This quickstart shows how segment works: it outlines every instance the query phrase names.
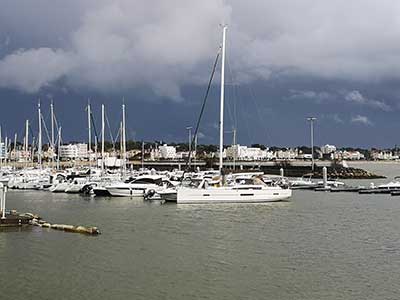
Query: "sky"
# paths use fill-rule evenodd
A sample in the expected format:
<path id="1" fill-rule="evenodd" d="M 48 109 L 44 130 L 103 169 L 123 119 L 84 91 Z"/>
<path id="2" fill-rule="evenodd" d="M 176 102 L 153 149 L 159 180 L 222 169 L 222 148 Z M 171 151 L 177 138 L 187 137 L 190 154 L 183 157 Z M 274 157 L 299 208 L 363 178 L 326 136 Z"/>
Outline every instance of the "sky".
<path id="1" fill-rule="evenodd" d="M 310 143 L 309 124 L 305 118 L 315 116 L 315 141 L 316 145 L 333 144 L 338 146 L 369 147 L 393 147 L 400 143 L 399 131 L 400 127 L 400 2 L 395 0 L 346 0 L 326 1 L 304 0 L 185 0 L 113 0 L 72 0 L 68 1 L 52 0 L 1 0 L 0 5 L 0 121 L 4 135 L 22 137 L 25 119 L 30 119 L 33 133 L 37 132 L 37 104 L 40 98 L 45 120 L 49 122 L 49 103 L 53 100 L 58 122 L 62 128 L 64 141 L 84 141 L 87 136 L 86 106 L 89 100 L 94 110 L 97 130 L 100 128 L 100 105 L 105 104 L 108 122 L 107 137 L 116 136 L 121 118 L 121 105 L 124 100 L 127 108 L 127 138 L 138 140 L 175 142 L 188 140 L 186 127 L 195 125 L 210 76 L 213 62 L 221 44 L 222 32 L 221 23 L 228 26 L 226 59 L 225 144 L 232 143 L 232 129 L 237 128 L 238 143 L 286 146 L 306 145 Z M 199 143 L 218 143 L 220 70 L 218 66 L 200 128 Z"/>

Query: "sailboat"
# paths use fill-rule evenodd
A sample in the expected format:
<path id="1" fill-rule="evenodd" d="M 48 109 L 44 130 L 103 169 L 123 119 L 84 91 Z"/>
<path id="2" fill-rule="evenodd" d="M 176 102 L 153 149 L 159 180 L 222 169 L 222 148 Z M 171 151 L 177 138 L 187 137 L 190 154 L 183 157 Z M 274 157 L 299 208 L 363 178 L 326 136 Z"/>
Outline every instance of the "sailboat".
<path id="1" fill-rule="evenodd" d="M 278 185 L 273 185 L 269 186 L 263 182 L 260 178 L 254 177 L 252 181 L 244 184 L 240 182 L 235 182 L 231 185 L 214 186 L 210 186 L 206 180 L 203 180 L 196 188 L 188 187 L 179 187 L 177 190 L 177 203 L 181 204 L 223 203 L 258 203 L 278 201 L 284 200 L 290 198 L 292 194 L 292 190 L 288 188 L 283 188 Z M 223 138 L 224 130 L 223 126 L 224 116 L 224 87 L 225 65 L 225 53 L 226 35 L 227 27 L 223 25 L 222 51 L 221 74 L 220 109 L 220 134 L 219 157 L 219 170 L 222 176 L 223 170 Z M 222 179 L 220 183 L 224 183 Z"/>

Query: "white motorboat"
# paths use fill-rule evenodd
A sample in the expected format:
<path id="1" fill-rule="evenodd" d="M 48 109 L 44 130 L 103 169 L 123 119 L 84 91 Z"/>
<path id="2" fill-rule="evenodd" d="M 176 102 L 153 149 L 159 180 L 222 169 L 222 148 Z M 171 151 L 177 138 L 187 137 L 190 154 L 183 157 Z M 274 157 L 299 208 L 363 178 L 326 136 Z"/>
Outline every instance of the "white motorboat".
<path id="1" fill-rule="evenodd" d="M 289 184 L 292 189 L 312 189 L 317 187 L 318 186 L 318 182 L 313 181 L 311 178 L 311 176 L 307 178 L 304 175 L 303 177 L 289 180 Z"/>
<path id="2" fill-rule="evenodd" d="M 86 178 L 74 178 L 72 182 L 68 184 L 68 186 L 65 190 L 66 193 L 79 193 L 83 190 L 82 189 L 87 183 L 88 182 Z"/>
<path id="3" fill-rule="evenodd" d="M 150 190 L 157 190 L 162 184 L 162 176 L 154 176 L 148 175 L 146 176 L 141 176 L 127 183 L 122 183 L 110 185 L 105 187 L 109 193 L 113 196 L 124 197 L 143 197 Z"/>
<path id="4" fill-rule="evenodd" d="M 60 193 L 65 192 L 68 187 L 69 189 L 69 185 L 70 183 L 65 181 L 65 182 L 56 183 L 49 187 L 49 191 L 55 193 Z"/>
<path id="5" fill-rule="evenodd" d="M 163 190 L 157 192 L 160 197 L 160 199 L 165 201 L 168 202 L 177 202 L 177 188 L 167 188 Z"/>
<path id="6" fill-rule="evenodd" d="M 379 190 L 390 190 L 388 191 L 395 190 L 400 190 L 400 181 L 391 181 L 391 182 L 383 184 L 378 185 L 376 188 Z"/>
<path id="7" fill-rule="evenodd" d="M 324 185 L 324 181 L 318 181 L 318 187 L 325 187 L 330 188 L 335 187 L 333 188 L 341 187 L 345 186 L 345 183 L 340 181 L 334 180 L 327 180 L 325 184 Z"/>

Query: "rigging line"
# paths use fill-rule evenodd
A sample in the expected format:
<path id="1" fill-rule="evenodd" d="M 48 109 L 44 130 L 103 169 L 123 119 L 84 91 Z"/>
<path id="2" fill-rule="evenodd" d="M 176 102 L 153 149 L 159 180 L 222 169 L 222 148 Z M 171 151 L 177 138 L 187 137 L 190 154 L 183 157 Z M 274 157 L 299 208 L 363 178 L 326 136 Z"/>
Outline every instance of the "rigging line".
<path id="1" fill-rule="evenodd" d="M 96 128 L 95 123 L 94 117 L 92 111 L 90 113 L 90 118 L 93 128 L 95 136 L 95 143 L 98 144 L 99 144 L 98 136 Z"/>
<path id="2" fill-rule="evenodd" d="M 247 105 L 241 105 L 243 106 L 242 111 L 242 115 L 241 113 L 242 119 L 241 125 L 243 123 L 245 126 L 247 132 L 247 136 L 251 145 L 254 141 L 254 138 L 251 132 L 249 124 L 249 119 L 251 115 L 248 109 Z M 243 104 L 243 101 L 239 101 L 239 104 Z M 241 99 L 240 96 L 239 99 Z"/>
<path id="3" fill-rule="evenodd" d="M 62 128 L 60 123 L 60 126 L 58 132 L 60 133 L 59 136 L 60 140 L 59 138 L 60 141 L 59 142 L 61 146 L 63 142 L 61 130 Z M 57 142 L 58 144 L 58 141 Z"/>
<path id="4" fill-rule="evenodd" d="M 60 127 L 57 120 L 55 113 L 54 114 L 54 120 L 56 127 L 57 131 L 57 133 Z"/>
<path id="5" fill-rule="evenodd" d="M 120 134 L 122 130 L 122 129 L 120 126 L 117 132 L 117 134 L 115 138 L 115 144 L 116 142 L 120 136 Z"/>
<path id="6" fill-rule="evenodd" d="M 49 133 L 43 116 L 41 113 L 41 119 L 42 123 L 44 126 L 45 131 L 49 142 L 50 145 L 51 143 L 51 141 Z"/>
<path id="7" fill-rule="evenodd" d="M 231 105 L 226 105 L 227 108 L 230 121 L 231 121 L 232 127 L 234 127 L 234 121 L 232 112 L 231 107 Z M 227 96 L 225 99 L 228 100 L 225 102 L 230 102 L 226 104 L 228 104 L 232 103 L 231 102 L 232 97 L 230 97 L 232 93 L 231 94 L 231 89 L 226 89 L 227 93 L 226 92 Z M 229 71 L 230 71 L 228 64 L 226 64 L 228 72 L 228 76 L 231 75 Z M 232 78 L 231 76 L 231 81 L 228 85 L 227 83 L 226 86 L 231 86 L 232 82 Z"/>
<path id="8" fill-rule="evenodd" d="M 231 103 L 233 106 L 233 113 L 230 105 L 226 105 L 228 106 L 228 111 L 232 124 L 232 128 L 237 129 L 237 119 L 235 115 L 236 113 L 236 108 L 235 89 L 235 85 L 233 77 L 233 74 L 229 64 L 225 64 L 227 65 L 228 75 L 230 77 L 232 89 L 230 89 L 231 98 L 230 96 L 228 99 Z"/>
<path id="9" fill-rule="evenodd" d="M 198 133 L 199 128 L 200 124 L 205 108 L 206 103 L 208 98 L 209 92 L 211 88 L 212 82 L 216 69 L 219 58 L 222 48 L 220 47 L 217 53 L 213 66 L 212 71 L 204 97 L 200 113 L 197 122 L 194 134 L 191 141 L 191 147 L 189 148 L 193 149 L 193 146 Z M 186 162 L 185 169 L 186 170 L 188 169 L 188 165 L 191 158 L 191 151 L 189 151 L 189 153 L 188 158 Z"/>
<path id="10" fill-rule="evenodd" d="M 109 133 L 110 135 L 113 148 L 114 150 L 115 148 L 115 141 L 113 137 L 109 121 L 107 114 L 106 112 L 105 117 L 106 121 L 108 129 L 109 129 Z"/>
<path id="11" fill-rule="evenodd" d="M 233 99 L 234 99 L 233 105 L 234 113 L 233 111 L 234 117 L 234 121 L 235 127 L 237 130 L 238 124 L 238 120 L 237 107 L 239 100 L 238 86 L 237 81 L 233 73 L 232 72 L 233 88 L 233 93 L 234 95 Z"/>
<path id="12" fill-rule="evenodd" d="M 255 105 L 258 118 L 261 126 L 264 130 L 263 130 L 265 135 L 266 141 L 267 143 L 271 144 L 271 140 L 268 133 L 266 129 L 266 127 L 262 126 L 262 120 L 261 115 L 260 108 L 256 100 L 255 99 L 255 95 L 254 91 L 249 84 L 248 88 L 250 92 L 251 97 Z"/>

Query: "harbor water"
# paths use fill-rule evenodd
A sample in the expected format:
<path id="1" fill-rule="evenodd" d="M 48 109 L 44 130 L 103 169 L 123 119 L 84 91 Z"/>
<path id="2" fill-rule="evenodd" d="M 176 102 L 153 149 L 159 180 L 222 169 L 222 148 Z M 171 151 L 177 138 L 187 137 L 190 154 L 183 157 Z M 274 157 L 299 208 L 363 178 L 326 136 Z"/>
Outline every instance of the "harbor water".
<path id="1" fill-rule="evenodd" d="M 388 299 L 399 299 L 400 286 L 400 198 L 387 195 L 359 195 L 355 193 L 338 193 L 295 191 L 290 201 L 270 204 L 222 205 L 188 205 L 162 204 L 158 201 L 148 202 L 126 198 L 97 198 L 37 191 L 9 191 L 7 207 L 24 212 L 36 212 L 51 223 L 98 226 L 103 233 L 99 236 L 88 236 L 35 227 L 4 229 L 0 232 L 0 268 L 2 272 L 0 283 L 1 299 L 149 299 Z M 372 165 L 375 171 L 390 177 L 397 175 L 400 165 Z M 351 183 L 368 185 L 369 181 L 359 180 Z"/>

